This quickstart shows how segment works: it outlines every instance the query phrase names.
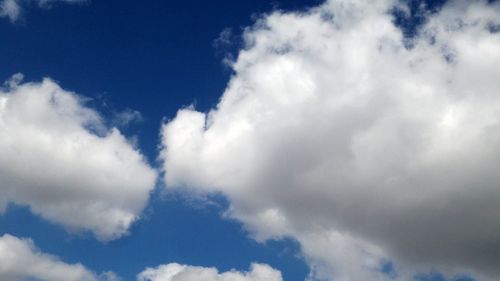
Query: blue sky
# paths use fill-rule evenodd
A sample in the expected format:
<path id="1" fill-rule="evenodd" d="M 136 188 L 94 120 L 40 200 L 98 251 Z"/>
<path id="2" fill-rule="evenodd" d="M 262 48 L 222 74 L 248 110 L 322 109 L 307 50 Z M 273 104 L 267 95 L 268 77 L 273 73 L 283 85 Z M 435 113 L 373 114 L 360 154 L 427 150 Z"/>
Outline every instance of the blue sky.
<path id="1" fill-rule="evenodd" d="M 317 3 L 317 1 L 250 1 L 246 2 L 222 1 L 215 5 L 206 1 L 178 2 L 154 1 L 138 6 L 136 1 L 93 1 L 75 5 L 58 4 L 50 9 L 40 9 L 31 5 L 26 9 L 22 19 L 13 24 L 4 18 L 0 22 L 0 32 L 6 40 L 0 45 L 1 79 L 6 81 L 13 73 L 22 72 L 26 81 L 38 81 L 45 77 L 50 77 L 58 81 L 61 86 L 91 99 L 88 104 L 108 116 L 128 108 L 140 111 L 143 117 L 142 121 L 124 128 L 127 134 L 138 136 L 139 145 L 150 163 L 156 163 L 158 141 L 158 129 L 163 119 L 173 118 L 178 108 L 195 102 L 198 108 L 208 109 L 217 102 L 231 72 L 222 62 L 223 55 L 232 49 L 217 50 L 213 43 L 224 29 L 229 28 L 234 31 L 236 49 L 242 28 L 252 23 L 252 16 L 278 8 L 300 8 Z M 247 270 L 250 263 L 256 261 L 270 264 L 278 268 L 286 268 L 282 272 L 286 280 L 303 280 L 309 270 L 300 257 L 297 243 L 289 241 L 260 244 L 248 238 L 240 223 L 219 218 L 228 204 L 221 198 L 214 199 L 219 205 L 199 206 L 177 196 L 155 194 L 145 212 L 145 217 L 132 227 L 130 235 L 118 240 L 103 244 L 88 234 L 68 234 L 63 227 L 50 223 L 31 214 L 27 208 L 14 205 L 0 219 L 1 234 L 7 233 L 20 237 L 31 237 L 39 248 L 70 263 L 81 263 L 98 272 L 112 270 L 125 280 L 134 280 L 136 275 L 146 267 L 172 262 L 216 267 L 223 271 L 233 268 Z"/>
<path id="2" fill-rule="evenodd" d="M 414 280 L 496 280 L 500 275 L 494 264 L 500 261 L 498 243 L 500 218 L 498 177 L 489 167 L 496 167 L 497 139 L 493 129 L 500 124 L 496 117 L 500 112 L 497 55 L 500 6 L 494 1 L 459 1 L 451 4 L 444 1 L 353 1 L 337 0 L 215 1 L 29 1 L 0 0 L 0 80 L 7 81 L 0 91 L 0 132 L 8 141 L 0 142 L 0 151 L 8 160 L 0 161 L 0 202 L 9 204 L 0 218 L 0 236 L 6 234 L 17 238 L 0 237 L 0 245 L 31 239 L 35 256 L 45 252 L 64 264 L 82 264 L 96 280 L 115 280 L 100 273 L 111 272 L 123 281 L 132 280 L 145 269 L 173 263 L 183 264 L 188 275 L 191 266 L 246 273 L 253 262 L 266 265 L 261 274 L 280 271 L 283 280 Z M 43 274 L 0 271 L 0 277 L 24 280 L 51 280 Z M 5 3 L 17 3 L 20 15 L 7 14 Z M 182 281 L 192 279 L 162 279 L 159 267 L 157 280 Z M 12 112 L 2 105 L 12 102 Z M 11 262 L 0 254 L 0 263 Z M 30 142 L 31 129 L 38 133 Z M 36 94 L 47 98 L 37 101 Z"/>
<path id="3" fill-rule="evenodd" d="M 222 1 L 216 5 L 205 1 L 181 2 L 152 1 L 146 5 L 137 5 L 136 1 L 95 1 L 78 5 L 60 5 L 48 10 L 29 8 L 21 22 L 13 24 L 4 19 L 0 25 L 2 37 L 9 38 L 1 47 L 2 75 L 6 81 L 13 73 L 22 72 L 28 81 L 50 77 L 57 80 L 63 87 L 92 99 L 90 104 L 106 114 L 130 108 L 141 112 L 145 120 L 131 126 L 128 133 L 138 136 L 141 148 L 152 164 L 157 160 L 158 128 L 163 118 L 172 118 L 179 107 L 195 102 L 198 107 L 207 109 L 217 101 L 227 82 L 231 71 L 222 64 L 222 58 L 214 47 L 214 42 L 225 28 L 232 28 L 237 34 L 252 21 L 252 15 L 268 11 L 276 7 L 295 8 L 314 3 L 300 3 L 303 1 L 269 2 L 246 2 Z M 233 268 L 246 270 L 251 262 L 259 261 L 290 269 L 282 274 L 290 280 L 303 280 L 308 268 L 298 257 L 297 245 L 292 242 L 272 242 L 267 247 L 250 240 L 237 222 L 220 219 L 220 215 L 227 203 L 220 199 L 220 206 L 194 207 L 180 197 L 164 198 L 153 198 L 146 212 L 146 218 L 135 225 L 131 235 L 117 241 L 103 244 L 86 235 L 82 237 L 69 234 L 57 225 L 52 225 L 32 215 L 24 208 L 13 206 L 1 221 L 2 232 L 22 237 L 31 237 L 41 249 L 70 262 L 80 262 L 97 271 L 112 270 L 126 280 L 134 280 L 136 274 L 146 267 L 174 261 L 205 266 L 215 266 L 224 271 Z"/>
<path id="4" fill-rule="evenodd" d="M 22 72 L 28 81 L 50 77 L 60 82 L 65 88 L 93 99 L 92 105 L 110 111 L 117 111 L 129 108 L 140 111 L 146 119 L 136 131 L 130 132 L 140 136 L 141 146 L 151 161 L 155 160 L 158 128 L 162 118 L 172 118 L 180 106 L 185 106 L 195 102 L 200 109 L 207 110 L 216 103 L 226 85 L 231 71 L 222 65 L 224 50 L 217 51 L 214 47 L 214 42 L 225 28 L 233 30 L 236 37 L 233 48 L 237 48 L 242 29 L 253 22 L 252 17 L 276 8 L 297 9 L 319 3 L 314 1 L 272 1 L 246 2 L 222 1 L 215 5 L 203 1 L 166 3 L 162 1 L 152 1 L 146 5 L 139 5 L 134 1 L 107 2 L 96 1 L 72 5 L 57 4 L 51 9 L 39 9 L 33 4 L 25 11 L 25 15 L 15 25 L 4 19 L 0 28 L 3 36 L 10 39 L 1 46 L 3 66 L 0 75 L 6 79 L 16 72 Z"/>

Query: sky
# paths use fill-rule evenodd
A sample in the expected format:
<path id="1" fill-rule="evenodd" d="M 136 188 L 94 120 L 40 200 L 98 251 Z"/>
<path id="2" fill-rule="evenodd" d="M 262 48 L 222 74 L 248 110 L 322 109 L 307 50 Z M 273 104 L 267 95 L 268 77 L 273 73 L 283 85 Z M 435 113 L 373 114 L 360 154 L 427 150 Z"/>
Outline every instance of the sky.
<path id="1" fill-rule="evenodd" d="M 292 281 L 296 280 L 383 281 L 487 281 L 500 279 L 500 179 L 496 170 L 500 148 L 500 81 L 500 5 L 495 1 L 365 0 L 188 1 L 0 0 L 0 81 L 4 81 L 0 90 L 0 280 L 83 281 Z"/>

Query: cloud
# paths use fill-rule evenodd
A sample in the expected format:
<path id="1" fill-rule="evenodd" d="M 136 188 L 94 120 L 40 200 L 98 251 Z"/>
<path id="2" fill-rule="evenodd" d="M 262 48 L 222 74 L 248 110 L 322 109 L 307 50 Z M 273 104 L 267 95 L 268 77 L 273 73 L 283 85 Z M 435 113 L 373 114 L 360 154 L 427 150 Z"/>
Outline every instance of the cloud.
<path id="1" fill-rule="evenodd" d="M 22 14 L 23 10 L 23 4 L 32 2 L 37 3 L 39 7 L 46 8 L 51 7 L 53 4 L 61 2 L 62 3 L 82 3 L 88 0 L 30 0 L 26 1 L 18 0 L 0 0 L 0 17 L 7 17 L 12 22 L 16 22 Z"/>
<path id="2" fill-rule="evenodd" d="M 115 113 L 112 122 L 118 127 L 126 127 L 132 124 L 142 122 L 144 119 L 142 115 L 139 111 L 127 108 L 123 111 Z"/>
<path id="3" fill-rule="evenodd" d="M 156 268 L 148 268 L 142 272 L 137 277 L 137 281 L 196 281 L 200 280 L 207 281 L 281 281 L 283 280 L 280 272 L 275 270 L 268 265 L 253 263 L 249 272 L 240 272 L 233 270 L 227 272 L 219 273 L 216 268 L 211 268 L 195 266 L 182 265 L 175 263 L 169 263 L 171 264 L 162 265 Z"/>
<path id="4" fill-rule="evenodd" d="M 53 80 L 45 79 L 39 83 L 30 83 L 18 84 L 21 78 L 18 74 L 9 82 L 7 88 L 0 90 L 0 186 L 0 209 L 4 210 L 9 202 L 29 206 L 32 212 L 46 219 L 63 225 L 71 231 L 90 230 L 101 240 L 113 239 L 124 235 L 132 223 L 136 220 L 147 203 L 150 191 L 154 188 L 157 173 L 148 165 L 143 157 L 116 128 L 106 128 L 97 112 L 84 106 L 82 97 L 62 89 Z"/>
<path id="5" fill-rule="evenodd" d="M 105 273 L 99 276 L 90 271 L 80 264 L 68 264 L 61 261 L 56 257 L 40 252 L 35 246 L 32 240 L 28 239 L 20 239 L 5 233 L 0 239 L 0 280 L 19 281 L 25 280 L 56 281 L 117 281 L 117 276 L 110 272 Z"/>
<path id="6" fill-rule="evenodd" d="M 168 187 L 185 188 L 195 192 L 222 192 L 231 200 L 229 215 L 242 221 L 258 241 L 289 236 L 298 240 L 312 269 L 312 277 L 340 280 L 383 280 L 392 278 L 382 272 L 386 262 L 394 261 L 398 280 L 410 280 L 415 273 L 438 269 L 450 276 L 464 272 L 498 281 L 500 258 L 500 193 L 498 172 L 500 147 L 500 33 L 494 27 L 499 25 L 500 3 L 484 1 L 449 1 L 439 13 L 431 14 L 409 45 L 390 12 L 400 2 L 330 0 L 317 7 L 301 12 L 275 12 L 263 17 L 244 32 L 245 44 L 233 66 L 235 72 L 217 106 L 207 114 L 188 108 L 179 110 L 176 117 L 163 126 L 161 158 L 164 162 L 165 180 Z"/>
<path id="7" fill-rule="evenodd" d="M 15 22 L 19 17 L 21 12 L 21 8 L 19 5 L 17 0 L 4 0 L 0 2 L 0 17 L 8 17 L 11 22 Z"/>

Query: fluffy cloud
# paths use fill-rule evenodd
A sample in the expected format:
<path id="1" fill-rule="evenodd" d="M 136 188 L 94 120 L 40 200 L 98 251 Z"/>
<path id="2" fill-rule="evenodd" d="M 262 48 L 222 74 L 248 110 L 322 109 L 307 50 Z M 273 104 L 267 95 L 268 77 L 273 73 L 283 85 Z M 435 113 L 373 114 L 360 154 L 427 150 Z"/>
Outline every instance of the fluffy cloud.
<path id="1" fill-rule="evenodd" d="M 22 2 L 33 2 L 37 3 L 39 7 L 49 7 L 53 4 L 58 2 L 71 3 L 82 3 L 88 0 L 31 0 L 27 1 L 15 0 L 0 0 L 0 17 L 7 17 L 12 22 L 16 22 L 21 15 L 23 10 L 22 6 Z"/>
<path id="2" fill-rule="evenodd" d="M 90 281 L 105 280 L 110 281 L 117 280 L 113 273 L 105 273 L 100 278 L 80 264 L 67 264 L 57 259 L 56 257 L 42 253 L 36 248 L 31 240 L 27 239 L 20 239 L 10 235 L 6 234 L 0 237 L 0 279 L 12 281 L 32 280 L 49 281 Z"/>
<path id="3" fill-rule="evenodd" d="M 500 248 L 498 244 L 500 233 L 500 178 L 497 168 L 500 164 L 500 32 L 500 3 L 485 1 L 450 1 L 437 13 L 432 15 L 409 44 L 395 25 L 390 10 L 401 3 L 394 1 L 331 0 L 318 7 L 302 12 L 275 12 L 265 16 L 244 33 L 246 45 L 233 65 L 234 74 L 216 108 L 206 114 L 191 108 L 184 108 L 162 128 L 165 181 L 169 187 L 183 187 L 195 192 L 223 192 L 231 201 L 230 215 L 242 221 L 258 240 L 291 236 L 298 240 L 312 269 L 312 277 L 340 280 L 358 280 L 411 279 L 415 272 L 439 269 L 451 276 L 461 272 L 486 275 L 483 280 L 500 278 Z M 387 260 L 395 260 L 397 277 L 381 273 Z"/>
<path id="4" fill-rule="evenodd" d="M 4 90 L 0 90 L 0 189 L 0 209 L 4 210 L 9 202 L 29 206 L 32 212 L 50 221 L 62 224 L 70 230 L 91 230 L 99 239 L 106 240 L 116 238 L 126 233 L 132 222 L 137 219 L 148 200 L 149 193 L 155 185 L 156 173 L 145 161 L 143 157 L 116 128 L 107 129 L 97 112 L 84 106 L 81 97 L 62 89 L 50 79 L 45 79 L 40 83 L 31 83 L 19 84 L 21 76 L 17 75 L 12 78 Z"/>
<path id="5" fill-rule="evenodd" d="M 203 267 L 182 265 L 175 263 L 169 263 L 171 264 L 162 265 L 156 268 L 149 268 L 140 273 L 137 278 L 138 281 L 196 281 L 200 280 L 207 281 L 282 281 L 282 277 L 280 272 L 275 270 L 267 265 L 261 264 L 252 264 L 251 268 L 249 272 L 227 271 L 229 272 L 220 273 L 214 268 L 209 268 Z"/>

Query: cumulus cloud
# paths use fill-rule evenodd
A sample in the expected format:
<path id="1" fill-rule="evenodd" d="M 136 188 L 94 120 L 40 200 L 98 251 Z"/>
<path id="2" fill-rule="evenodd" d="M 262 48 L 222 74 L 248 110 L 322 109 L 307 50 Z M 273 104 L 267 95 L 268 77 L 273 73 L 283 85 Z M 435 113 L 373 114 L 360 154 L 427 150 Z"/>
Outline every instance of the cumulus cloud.
<path id="1" fill-rule="evenodd" d="M 432 14 L 408 45 L 390 12 L 400 2 L 331 0 L 304 12 L 275 12 L 265 16 L 244 32 L 245 44 L 233 66 L 235 72 L 216 108 L 205 114 L 190 108 L 181 109 L 162 129 L 163 148 L 161 152 L 167 186 L 188 189 L 195 192 L 222 192 L 231 200 L 229 215 L 241 220 L 257 239 L 264 240 L 290 236 L 298 240 L 312 269 L 311 278 L 327 278 L 337 280 L 410 280 L 414 273 L 438 269 L 451 276 L 463 272 L 498 281 L 500 258 L 500 195 L 498 167 L 500 163 L 500 51 L 500 3 L 485 1 L 450 1 L 438 13 Z M 397 275 L 392 277 L 382 272 L 386 261 L 394 261 Z"/>
<path id="2" fill-rule="evenodd" d="M 171 264 L 162 265 L 156 268 L 148 268 L 142 272 L 137 277 L 137 281 L 196 281 L 200 280 L 207 281 L 281 281 L 283 280 L 280 272 L 267 265 L 254 263 L 252 264 L 249 272 L 241 272 L 233 270 L 223 273 L 219 273 L 217 269 L 204 267 L 183 265 L 175 263 L 169 263 Z"/>
<path id="3" fill-rule="evenodd" d="M 40 7 L 45 8 L 49 7 L 53 4 L 60 2 L 65 3 L 80 3 L 88 1 L 86 0 L 29 0 L 25 1 L 21 0 L 0 0 L 0 17 L 7 17 L 12 22 L 16 22 L 22 14 L 24 4 L 32 2 L 36 3 Z"/>
<path id="4" fill-rule="evenodd" d="M 29 280 L 52 281 L 116 281 L 116 275 L 110 272 L 98 276 L 80 264 L 68 264 L 61 261 L 56 257 L 43 253 L 38 250 L 30 239 L 22 239 L 6 234 L 0 237 L 0 280 L 16 281 Z"/>
<path id="5" fill-rule="evenodd" d="M 129 227 L 138 217 L 148 201 L 149 193 L 154 187 L 157 173 L 147 164 L 139 151 L 131 145 L 123 135 L 115 128 L 106 128 L 97 112 L 84 106 L 82 97 L 62 89 L 53 80 L 45 79 L 39 83 L 28 83 L 20 84 L 21 76 L 16 74 L 0 92 L 0 207 L 3 212 L 9 202 L 29 207 L 33 213 L 53 222 L 61 224 L 73 231 L 90 230 L 101 240 L 107 240 L 119 237 L 127 232 Z"/>

